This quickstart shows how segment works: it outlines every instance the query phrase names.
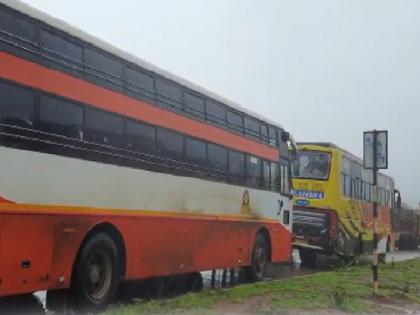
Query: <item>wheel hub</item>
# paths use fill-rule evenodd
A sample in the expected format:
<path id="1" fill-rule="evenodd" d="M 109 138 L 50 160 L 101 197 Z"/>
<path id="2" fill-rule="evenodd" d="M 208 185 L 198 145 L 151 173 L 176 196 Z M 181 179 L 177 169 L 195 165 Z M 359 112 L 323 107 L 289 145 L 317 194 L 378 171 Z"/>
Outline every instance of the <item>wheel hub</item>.
<path id="1" fill-rule="evenodd" d="M 256 254 L 257 270 L 260 274 L 264 273 L 266 266 L 267 262 L 266 261 L 266 254 L 264 248 L 261 247 L 257 249 Z"/>
<path id="2" fill-rule="evenodd" d="M 99 269 L 100 267 L 96 265 L 92 265 L 94 266 L 91 266 L 89 274 L 90 281 L 93 283 L 98 283 L 100 279 L 100 271 Z"/>
<path id="3" fill-rule="evenodd" d="M 87 288 L 88 294 L 92 300 L 101 300 L 106 295 L 111 284 L 112 276 L 112 264 L 109 256 L 104 253 L 98 252 L 92 254 L 90 261 L 88 265 L 86 281 Z"/>

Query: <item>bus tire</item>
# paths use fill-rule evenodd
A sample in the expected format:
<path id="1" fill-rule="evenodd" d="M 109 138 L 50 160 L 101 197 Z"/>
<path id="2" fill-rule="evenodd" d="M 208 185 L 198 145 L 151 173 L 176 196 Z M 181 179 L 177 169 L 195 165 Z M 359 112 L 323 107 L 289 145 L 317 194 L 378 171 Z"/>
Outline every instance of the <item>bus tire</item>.
<path id="1" fill-rule="evenodd" d="M 251 261 L 251 266 L 245 268 L 246 275 L 248 280 L 255 282 L 263 281 L 265 279 L 268 265 L 269 261 L 269 247 L 268 242 L 263 234 L 258 233 L 253 247 Z"/>
<path id="2" fill-rule="evenodd" d="M 119 267 L 118 250 L 115 242 L 107 233 L 99 232 L 90 237 L 86 242 L 79 253 L 73 272 L 71 289 L 72 305 L 78 309 L 95 310 L 101 310 L 111 303 L 116 293 L 119 283 Z"/>
<path id="3" fill-rule="evenodd" d="M 301 261 L 301 265 L 306 267 L 310 267 L 312 268 L 316 267 L 316 261 L 317 255 L 316 251 L 308 249 L 302 248 L 299 251 Z"/>

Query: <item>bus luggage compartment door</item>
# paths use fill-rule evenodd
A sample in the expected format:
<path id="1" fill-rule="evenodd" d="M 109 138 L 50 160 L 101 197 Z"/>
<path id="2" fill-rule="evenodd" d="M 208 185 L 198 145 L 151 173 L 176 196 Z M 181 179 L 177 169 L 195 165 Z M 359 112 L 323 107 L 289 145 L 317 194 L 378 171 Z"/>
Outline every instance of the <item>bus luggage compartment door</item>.
<path id="1" fill-rule="evenodd" d="M 0 220 L 1 227 L 0 250 L 0 296 L 28 293 L 48 288 L 50 277 L 51 263 L 53 247 L 53 233 L 54 225 L 51 217 L 39 215 L 30 215 L 15 214 L 11 215 L 3 215 Z"/>

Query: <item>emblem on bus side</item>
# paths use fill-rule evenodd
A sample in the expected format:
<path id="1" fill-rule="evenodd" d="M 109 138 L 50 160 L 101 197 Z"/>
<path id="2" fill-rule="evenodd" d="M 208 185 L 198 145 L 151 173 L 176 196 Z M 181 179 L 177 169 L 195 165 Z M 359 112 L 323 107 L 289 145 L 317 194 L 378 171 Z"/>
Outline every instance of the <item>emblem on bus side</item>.
<path id="1" fill-rule="evenodd" d="M 242 196 L 242 202 L 240 210 L 241 215 L 251 215 L 252 210 L 250 204 L 249 190 L 245 190 Z"/>

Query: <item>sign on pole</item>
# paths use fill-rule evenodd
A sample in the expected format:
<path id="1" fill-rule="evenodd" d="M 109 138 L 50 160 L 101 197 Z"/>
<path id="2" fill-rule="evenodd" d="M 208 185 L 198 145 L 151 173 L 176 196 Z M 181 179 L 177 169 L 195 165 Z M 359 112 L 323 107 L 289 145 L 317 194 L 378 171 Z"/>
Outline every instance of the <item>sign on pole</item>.
<path id="1" fill-rule="evenodd" d="M 373 283 L 374 293 L 377 294 L 379 286 L 379 274 L 378 270 L 379 260 L 378 245 L 379 241 L 378 224 L 378 190 L 377 181 L 378 177 L 377 174 L 379 169 L 384 169 L 388 168 L 388 135 L 387 131 L 381 131 L 373 130 L 375 131 L 364 132 L 364 168 L 368 169 L 372 169 L 373 177 L 373 196 L 374 194 L 373 203 L 374 229 L 373 233 L 374 239 L 374 243 L 373 254 L 374 258 L 372 267 L 373 273 Z"/>
<path id="2" fill-rule="evenodd" d="M 388 131 L 371 131 L 367 132 L 364 132 L 364 169 L 374 169 L 374 143 L 376 142 L 376 165 L 376 169 L 388 169 Z M 376 141 L 375 140 L 375 133 L 376 135 Z"/>

